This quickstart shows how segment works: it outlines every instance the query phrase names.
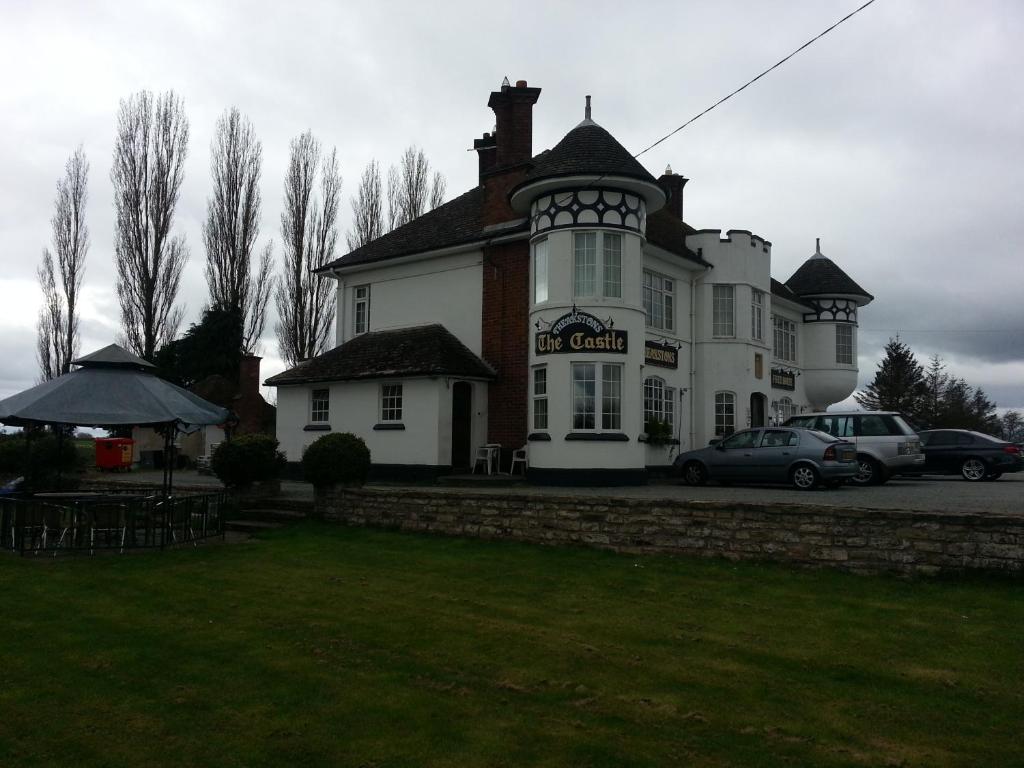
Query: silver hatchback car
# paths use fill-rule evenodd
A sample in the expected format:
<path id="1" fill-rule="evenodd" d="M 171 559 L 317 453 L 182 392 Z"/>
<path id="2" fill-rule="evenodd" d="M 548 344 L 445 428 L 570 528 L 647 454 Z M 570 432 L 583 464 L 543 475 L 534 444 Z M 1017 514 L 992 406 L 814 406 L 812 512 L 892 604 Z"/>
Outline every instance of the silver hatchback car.
<path id="1" fill-rule="evenodd" d="M 834 489 L 857 474 L 856 448 L 853 444 L 816 430 L 778 427 L 741 430 L 705 448 L 679 454 L 674 461 L 675 473 L 689 485 L 701 485 L 708 481 L 766 483 L 791 483 L 800 490 L 809 490 L 820 484 Z"/>

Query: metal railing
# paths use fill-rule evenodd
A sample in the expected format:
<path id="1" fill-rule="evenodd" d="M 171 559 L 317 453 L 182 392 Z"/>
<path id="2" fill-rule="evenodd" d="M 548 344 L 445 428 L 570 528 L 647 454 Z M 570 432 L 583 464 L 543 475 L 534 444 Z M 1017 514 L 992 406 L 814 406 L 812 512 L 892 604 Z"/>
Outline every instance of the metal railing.
<path id="1" fill-rule="evenodd" d="M 160 494 L 141 495 L 136 491 L 103 490 L 85 493 L 41 493 L 23 497 L 0 497 L 0 549 L 26 555 L 89 553 L 105 550 L 163 549 L 170 546 L 192 543 L 222 535 L 228 495 L 221 493 L 182 494 L 165 497 Z"/>

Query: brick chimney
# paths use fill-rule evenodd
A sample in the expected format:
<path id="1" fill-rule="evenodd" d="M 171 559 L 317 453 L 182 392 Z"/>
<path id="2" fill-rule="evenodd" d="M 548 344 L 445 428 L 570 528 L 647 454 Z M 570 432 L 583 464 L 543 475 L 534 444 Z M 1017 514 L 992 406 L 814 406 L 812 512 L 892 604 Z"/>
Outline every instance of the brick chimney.
<path id="1" fill-rule="evenodd" d="M 475 139 L 473 143 L 473 149 L 478 152 L 479 170 L 479 183 L 483 185 L 485 175 L 495 167 L 497 156 L 497 142 L 496 135 L 489 133 L 484 133 L 480 139 Z"/>
<path id="2" fill-rule="evenodd" d="M 491 93 L 487 105 L 494 110 L 496 118 L 496 156 L 494 166 L 499 169 L 527 161 L 532 158 L 532 109 L 539 97 L 541 89 L 528 87 L 526 80 L 519 80 L 515 86 L 503 85 L 500 91 Z"/>
<path id="3" fill-rule="evenodd" d="M 251 397 L 259 394 L 259 374 L 261 357 L 253 355 L 244 355 L 240 358 L 238 382 L 238 393 L 240 397 Z"/>
<path id="4" fill-rule="evenodd" d="M 666 195 L 667 201 L 664 209 L 671 213 L 678 219 L 683 220 L 683 189 L 689 179 L 673 172 L 670 164 L 663 175 L 657 179 L 657 183 Z"/>

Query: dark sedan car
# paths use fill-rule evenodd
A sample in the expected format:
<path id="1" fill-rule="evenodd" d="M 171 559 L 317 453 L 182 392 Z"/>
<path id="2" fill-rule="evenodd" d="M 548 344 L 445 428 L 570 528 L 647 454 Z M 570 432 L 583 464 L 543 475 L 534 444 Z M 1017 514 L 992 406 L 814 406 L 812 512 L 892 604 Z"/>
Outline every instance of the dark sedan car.
<path id="1" fill-rule="evenodd" d="M 1021 450 L 1017 445 L 986 434 L 967 430 L 950 429 L 925 430 L 919 433 L 926 459 L 923 473 L 946 474 L 959 474 L 967 481 L 995 480 L 1007 472 L 1016 472 L 1024 470 Z"/>
<path id="2" fill-rule="evenodd" d="M 857 474 L 856 445 L 816 430 L 797 428 L 759 428 L 739 431 L 708 447 L 680 454 L 674 461 L 675 472 L 689 485 L 701 485 L 708 481 L 764 483 L 791 483 L 798 489 L 809 490 L 821 483 L 829 487 L 837 487 Z"/>

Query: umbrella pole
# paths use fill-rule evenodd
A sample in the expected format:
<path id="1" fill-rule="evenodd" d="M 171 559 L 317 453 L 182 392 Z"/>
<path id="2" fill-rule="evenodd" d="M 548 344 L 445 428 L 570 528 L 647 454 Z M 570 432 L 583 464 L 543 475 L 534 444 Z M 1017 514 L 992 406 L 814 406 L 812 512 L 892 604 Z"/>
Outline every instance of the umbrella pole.
<path id="1" fill-rule="evenodd" d="M 169 495 L 168 470 L 169 463 L 170 441 L 169 431 L 165 428 L 163 429 L 164 437 L 164 458 L 162 472 L 162 494 L 165 500 Z"/>
<path id="2" fill-rule="evenodd" d="M 62 489 L 62 476 L 63 454 L 63 439 L 64 435 L 61 425 L 55 424 L 53 427 L 57 433 L 57 489 L 58 491 Z"/>
<path id="3" fill-rule="evenodd" d="M 170 455 L 170 460 L 168 464 L 168 481 L 167 496 L 172 492 L 173 480 L 174 465 L 176 461 L 174 439 L 177 432 L 177 425 L 175 424 L 168 427 L 168 436 Z"/>

